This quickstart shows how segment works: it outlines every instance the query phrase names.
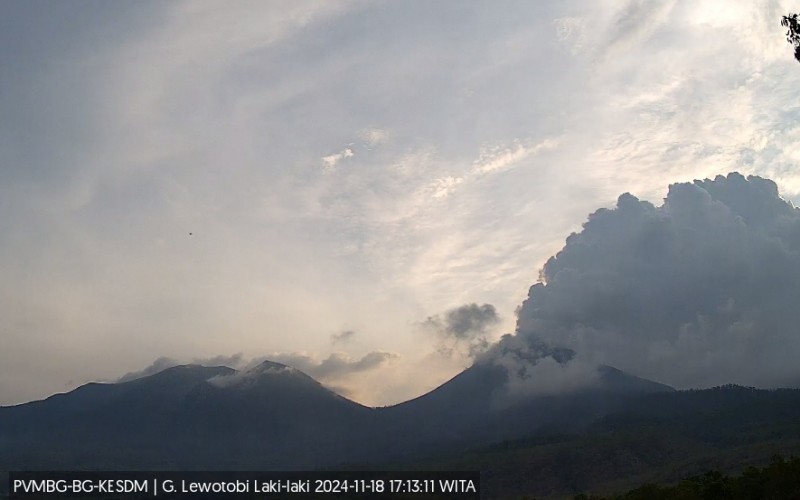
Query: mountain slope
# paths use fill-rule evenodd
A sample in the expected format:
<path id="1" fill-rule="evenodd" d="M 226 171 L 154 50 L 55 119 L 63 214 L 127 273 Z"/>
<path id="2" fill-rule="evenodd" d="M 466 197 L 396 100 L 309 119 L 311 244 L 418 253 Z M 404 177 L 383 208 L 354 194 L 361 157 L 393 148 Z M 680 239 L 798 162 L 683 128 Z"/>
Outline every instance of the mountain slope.
<path id="1" fill-rule="evenodd" d="M 417 442 L 430 451 L 443 448 L 451 449 L 508 439 L 518 438 L 546 430 L 560 429 L 567 430 L 578 428 L 598 417 L 621 408 L 634 396 L 675 390 L 668 386 L 629 375 L 615 368 L 604 366 L 598 367 L 596 382 L 584 388 L 559 394 L 535 394 L 509 396 L 507 388 L 508 376 L 505 368 L 491 363 L 474 364 L 449 381 L 430 392 L 413 400 L 380 410 L 384 423 L 391 431 L 399 448 L 408 447 Z"/>
<path id="2" fill-rule="evenodd" d="M 283 365 L 267 362 L 244 373 L 225 367 L 180 366 L 168 369 L 154 375 L 119 384 L 88 384 L 69 393 L 56 395 L 45 400 L 0 409 L 0 457 L 5 457 L 4 466 L 23 464 L 29 468 L 62 467 L 69 463 L 88 468 L 235 468 L 254 465 L 273 468 L 316 466 L 333 460 L 333 451 L 343 438 L 368 423 L 372 410 L 333 393 L 307 375 Z M 233 448 L 237 453 L 221 453 Z"/>
<path id="3" fill-rule="evenodd" d="M 23 465 L 27 468 L 59 468 L 66 464 L 89 468 L 205 468 L 278 469 L 329 467 L 354 463 L 374 464 L 437 453 L 454 452 L 505 439 L 513 439 L 552 429 L 573 430 L 624 405 L 633 396 L 672 389 L 607 367 L 600 367 L 595 385 L 561 395 L 519 397 L 510 403 L 505 396 L 508 375 L 503 367 L 487 363 L 474 365 L 430 393 L 391 408 L 371 409 L 342 397 L 300 371 L 278 363 L 266 362 L 243 372 L 224 367 L 178 366 L 148 377 L 119 384 L 92 384 L 37 402 L 0 409 L 0 457 L 6 457 L 3 466 Z"/>
<path id="4" fill-rule="evenodd" d="M 517 499 L 526 495 L 537 498 L 569 498 L 580 493 L 607 494 L 622 491 L 646 482 L 672 482 L 713 469 L 736 474 L 746 466 L 768 464 L 773 455 L 800 455 L 800 389 L 785 389 L 769 391 L 735 386 L 725 386 L 712 389 L 653 393 L 632 398 L 622 409 L 596 419 L 580 431 L 548 434 L 513 440 L 422 461 L 415 461 L 412 466 L 422 469 L 481 470 L 484 474 L 485 498 Z"/>
<path id="5" fill-rule="evenodd" d="M 203 456 L 208 445 L 212 443 L 224 448 L 235 447 L 237 456 L 229 459 L 228 466 L 243 468 L 283 469 L 301 467 L 315 467 L 335 463 L 345 457 L 362 458 L 369 431 L 374 428 L 373 417 L 374 410 L 349 400 L 326 388 L 312 378 L 298 370 L 277 363 L 265 362 L 249 371 L 212 379 L 196 386 L 186 399 L 181 409 L 180 420 L 186 434 L 192 443 L 201 443 L 196 448 L 195 457 Z M 221 459 L 213 453 L 206 459 L 210 468 Z"/>
<path id="6" fill-rule="evenodd" d="M 154 427 L 162 427 L 179 408 L 182 400 L 199 384 L 212 377 L 233 373 L 232 369 L 225 367 L 207 367 L 187 365 L 173 367 L 151 376 L 122 383 L 91 383 L 80 387 L 68 393 L 54 395 L 44 400 L 0 409 L 0 423 L 5 434 L 14 433 L 24 435 L 33 431 L 38 436 L 57 441 L 64 439 L 72 440 L 93 435 L 119 434 L 122 429 L 135 435 L 152 431 Z"/>

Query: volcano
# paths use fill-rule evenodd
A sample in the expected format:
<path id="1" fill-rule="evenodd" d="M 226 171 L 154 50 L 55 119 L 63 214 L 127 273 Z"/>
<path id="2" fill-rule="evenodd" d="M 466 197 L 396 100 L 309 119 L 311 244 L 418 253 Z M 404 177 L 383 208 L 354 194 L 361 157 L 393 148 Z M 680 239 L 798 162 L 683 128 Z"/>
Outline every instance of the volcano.
<path id="1" fill-rule="evenodd" d="M 193 365 L 176 366 L 153 375 L 121 383 L 89 383 L 71 392 L 30 403 L 0 409 L 0 468 L 163 469 L 255 469 L 270 470 L 331 467 L 401 460 L 430 453 L 457 450 L 548 431 L 575 429 L 604 414 L 615 411 L 636 395 L 673 390 L 667 386 L 637 378 L 610 367 L 598 368 L 598 383 L 580 390 L 562 394 L 521 397 L 510 402 L 504 397 L 508 382 L 507 369 L 490 363 L 477 363 L 431 392 L 399 405 L 377 409 L 366 407 L 335 393 L 301 371 L 282 364 L 267 361 L 242 372 L 224 366 L 208 367 Z"/>

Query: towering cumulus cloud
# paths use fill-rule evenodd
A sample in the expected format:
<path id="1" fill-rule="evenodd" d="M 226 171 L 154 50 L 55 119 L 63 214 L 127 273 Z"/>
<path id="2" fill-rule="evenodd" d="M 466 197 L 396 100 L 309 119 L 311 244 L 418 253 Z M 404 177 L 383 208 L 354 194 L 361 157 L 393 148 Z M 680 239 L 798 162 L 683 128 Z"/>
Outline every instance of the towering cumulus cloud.
<path id="1" fill-rule="evenodd" d="M 600 209 L 591 215 L 580 233 L 569 235 L 564 248 L 544 265 L 539 283 L 533 285 L 519 311 L 516 335 L 503 337 L 481 360 L 519 367 L 525 359 L 532 368 L 549 366 L 547 375 L 568 376 L 568 372 L 583 373 L 578 367 L 608 364 L 634 374 L 680 387 L 704 387 L 728 383 L 773 387 L 800 384 L 800 250 L 800 210 L 781 198 L 774 182 L 762 178 L 733 173 L 725 177 L 672 185 L 662 206 L 656 207 L 629 194 L 621 194 L 614 209 Z"/>

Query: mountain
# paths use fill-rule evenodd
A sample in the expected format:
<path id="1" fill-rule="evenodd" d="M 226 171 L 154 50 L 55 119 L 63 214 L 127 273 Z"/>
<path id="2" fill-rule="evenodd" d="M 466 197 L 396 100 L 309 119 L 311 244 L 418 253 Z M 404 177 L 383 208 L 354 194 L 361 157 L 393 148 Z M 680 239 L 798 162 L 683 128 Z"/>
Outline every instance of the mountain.
<path id="1" fill-rule="evenodd" d="M 675 391 L 671 387 L 630 375 L 612 367 L 602 366 L 597 368 L 596 383 L 581 389 L 557 394 L 510 396 L 507 389 L 508 375 L 505 368 L 491 363 L 476 363 L 436 389 L 417 398 L 379 411 L 384 424 L 394 438 L 395 449 L 407 448 L 419 452 L 410 445 L 418 442 L 419 448 L 428 451 L 451 450 L 557 430 L 572 430 L 582 427 L 598 417 L 622 408 L 633 397 L 645 394 Z"/>
<path id="2" fill-rule="evenodd" d="M 771 463 L 775 455 L 800 456 L 800 389 L 762 390 L 738 386 L 723 386 L 711 389 L 662 392 L 641 395 L 633 398 L 623 408 L 598 418 L 577 431 L 544 433 L 522 439 L 508 440 L 464 451 L 417 461 L 414 466 L 422 470 L 481 470 L 489 480 L 482 482 L 482 498 L 571 498 L 577 494 L 605 495 L 626 490 L 644 483 L 672 483 L 713 470 L 736 475 L 749 466 L 761 466 Z"/>
<path id="3" fill-rule="evenodd" d="M 87 425 L 93 432 L 113 421 L 119 424 L 136 424 L 134 428 L 153 423 L 164 415 L 176 411 L 180 401 L 199 384 L 213 377 L 231 374 L 235 371 L 224 366 L 210 367 L 188 365 L 170 368 L 151 376 L 119 384 L 90 383 L 64 394 L 56 394 L 46 399 L 12 407 L 0 407 L 0 421 L 5 429 L 23 430 L 32 426 L 41 426 L 56 434 L 69 423 L 70 434 Z"/>
<path id="4" fill-rule="evenodd" d="M 329 468 L 482 470 L 486 498 L 518 498 L 523 495 L 555 496 L 589 492 L 602 493 L 631 487 L 643 481 L 672 481 L 713 468 L 731 472 L 747 465 L 766 463 L 773 453 L 791 454 L 800 451 L 800 390 L 765 391 L 734 386 L 698 391 L 681 391 L 604 366 L 598 368 L 594 384 L 562 394 L 535 394 L 509 399 L 507 371 L 491 363 L 477 363 L 429 393 L 396 406 L 372 409 L 344 398 L 302 372 L 278 363 L 266 362 L 244 372 L 225 367 L 179 366 L 133 381 L 111 384 L 92 384 L 36 402 L 0 408 L 0 471 L 47 469 L 165 470 L 198 469 L 272 470 Z"/>
<path id="5" fill-rule="evenodd" d="M 225 367 L 177 366 L 148 377 L 117 384 L 91 383 L 64 394 L 57 394 L 46 399 L 16 406 L 0 408 L 0 456 L 14 457 L 13 464 L 24 468 L 39 468 L 58 467 L 71 460 L 86 467 L 109 467 L 125 461 L 137 462 L 137 457 L 152 461 L 154 469 L 168 464 L 158 456 L 159 438 L 172 430 L 175 415 L 179 412 L 183 400 L 198 385 L 213 377 L 233 373 L 232 369 Z"/>
<path id="6" fill-rule="evenodd" d="M 143 378 L 117 384 L 88 384 L 68 393 L 55 395 L 45 400 L 0 409 L 0 456 L 7 457 L 0 467 L 14 465 L 30 468 L 57 468 L 67 463 L 87 468 L 157 468 L 278 469 L 328 467 L 350 464 L 377 464 L 436 453 L 453 452 L 501 440 L 522 437 L 556 427 L 574 429 L 617 408 L 632 395 L 672 389 L 607 367 L 599 369 L 598 384 L 581 391 L 555 396 L 531 396 L 509 403 L 502 398 L 507 384 L 506 369 L 489 363 L 476 364 L 430 393 L 394 407 L 371 409 L 340 396 L 297 369 L 267 361 L 244 372 L 225 367 L 177 366 Z"/>
<path id="7" fill-rule="evenodd" d="M 183 431 L 192 444 L 195 458 L 208 455 L 201 466 L 210 468 L 219 467 L 220 458 L 217 453 L 207 454 L 208 448 L 236 449 L 235 459 L 229 456 L 224 466 L 234 468 L 281 469 L 316 467 L 337 463 L 345 458 L 362 459 L 368 438 L 367 434 L 373 427 L 373 409 L 354 402 L 324 387 L 317 381 L 299 370 L 277 363 L 266 361 L 251 370 L 211 379 L 195 387 L 186 397 L 178 415 Z"/>
<path id="8" fill-rule="evenodd" d="M 278 363 L 266 362 L 242 373 L 227 367 L 177 366 L 150 376 L 118 384 L 87 384 L 69 393 L 56 395 L 41 401 L 0 409 L 0 457 L 6 457 L 0 467 L 13 465 L 28 468 L 55 468 L 74 463 L 82 468 L 276 468 L 309 467 L 330 463 L 336 458 L 337 446 L 354 446 L 344 438 L 368 424 L 373 410 L 351 401 L 329 390 L 302 372 Z M 234 448 L 237 453 L 221 453 Z"/>

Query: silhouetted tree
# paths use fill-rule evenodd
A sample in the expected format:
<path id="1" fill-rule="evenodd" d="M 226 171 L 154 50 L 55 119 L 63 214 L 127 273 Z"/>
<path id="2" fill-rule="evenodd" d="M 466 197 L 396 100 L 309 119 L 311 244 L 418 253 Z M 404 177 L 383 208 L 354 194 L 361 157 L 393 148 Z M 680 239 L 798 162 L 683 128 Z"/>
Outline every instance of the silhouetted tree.
<path id="1" fill-rule="evenodd" d="M 787 16 L 782 16 L 781 25 L 788 28 L 786 35 L 787 37 L 787 41 L 795 47 L 795 57 L 800 63 L 800 24 L 798 21 L 798 14 L 794 13 L 794 14 L 791 13 Z"/>
<path id="2" fill-rule="evenodd" d="M 582 494 L 574 497 L 574 500 L 746 500 L 756 499 L 797 500 L 800 496 L 800 458 L 793 458 L 786 460 L 779 456 L 774 456 L 770 465 L 762 468 L 748 467 L 737 477 L 730 477 L 717 471 L 709 471 L 703 475 L 684 479 L 680 483 L 669 486 L 646 484 L 622 494 L 607 497 Z"/>

